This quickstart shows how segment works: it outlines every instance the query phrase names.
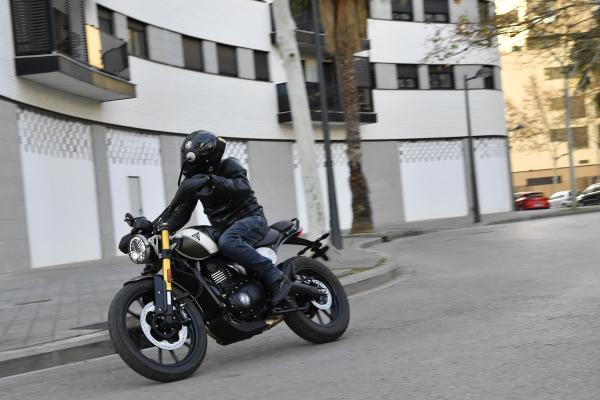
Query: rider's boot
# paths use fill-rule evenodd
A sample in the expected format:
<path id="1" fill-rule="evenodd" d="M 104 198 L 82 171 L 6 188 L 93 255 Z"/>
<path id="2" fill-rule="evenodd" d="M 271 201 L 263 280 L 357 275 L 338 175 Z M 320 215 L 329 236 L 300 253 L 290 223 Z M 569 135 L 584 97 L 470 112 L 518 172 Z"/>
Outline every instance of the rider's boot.
<path id="1" fill-rule="evenodd" d="M 269 285 L 268 289 L 271 297 L 271 305 L 275 306 L 282 302 L 288 295 L 292 285 L 291 281 L 287 277 L 282 275 L 282 277 L 273 283 Z"/>

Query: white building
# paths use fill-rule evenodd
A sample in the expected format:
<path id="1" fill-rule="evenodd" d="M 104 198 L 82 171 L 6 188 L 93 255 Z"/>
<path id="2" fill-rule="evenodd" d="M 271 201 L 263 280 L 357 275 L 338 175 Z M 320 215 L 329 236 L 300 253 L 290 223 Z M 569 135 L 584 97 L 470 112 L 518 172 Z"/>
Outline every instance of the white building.
<path id="1" fill-rule="evenodd" d="M 257 195 L 271 221 L 306 215 L 306 207 L 295 159 L 292 129 L 285 91 L 285 76 L 273 40 L 269 3 L 250 0 L 183 0 L 176 2 L 153 0 L 0 0 L 0 270 L 5 272 L 115 256 L 118 239 L 129 229 L 122 221 L 126 210 L 153 218 L 163 209 L 176 187 L 182 134 L 204 128 L 229 139 L 228 151 L 247 166 Z M 363 135 L 364 141 L 364 167 L 370 188 L 376 226 L 425 219 L 466 215 L 469 211 L 468 178 L 465 156 L 466 119 L 462 75 L 475 73 L 483 64 L 494 66 L 494 78 L 472 80 L 470 94 L 480 200 L 483 214 L 511 210 L 504 111 L 496 50 L 473 52 L 439 66 L 425 63 L 435 29 L 449 29 L 465 15 L 476 21 L 480 11 L 488 12 L 492 6 L 484 0 L 371 0 L 367 51 L 360 54 Z M 334 163 L 342 230 L 351 225 L 350 197 L 342 121 L 337 91 L 332 83 L 330 94 Z M 315 104 L 316 65 L 311 50 L 312 34 L 298 29 L 298 38 L 303 54 L 307 86 Z M 335 69 L 332 63 L 325 65 L 329 83 L 335 82 Z M 314 111 L 315 128 L 320 136 L 319 112 Z M 298 28 L 305 28 L 300 14 Z"/>

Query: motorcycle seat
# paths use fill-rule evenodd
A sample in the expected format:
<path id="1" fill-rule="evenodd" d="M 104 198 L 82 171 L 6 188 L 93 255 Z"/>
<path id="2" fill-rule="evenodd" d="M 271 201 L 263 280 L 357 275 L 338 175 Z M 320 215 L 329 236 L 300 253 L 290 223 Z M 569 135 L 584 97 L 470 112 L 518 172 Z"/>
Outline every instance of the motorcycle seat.
<path id="1" fill-rule="evenodd" d="M 285 220 L 283 221 L 279 221 L 275 223 L 270 226 L 271 229 L 274 229 L 280 232 L 284 232 L 291 228 L 295 224 L 291 221 Z"/>
<path id="2" fill-rule="evenodd" d="M 279 238 L 281 234 L 281 232 L 275 229 L 271 228 L 263 238 L 257 243 L 256 243 L 254 247 L 258 248 L 259 247 L 266 247 L 271 245 L 275 243 Z"/>

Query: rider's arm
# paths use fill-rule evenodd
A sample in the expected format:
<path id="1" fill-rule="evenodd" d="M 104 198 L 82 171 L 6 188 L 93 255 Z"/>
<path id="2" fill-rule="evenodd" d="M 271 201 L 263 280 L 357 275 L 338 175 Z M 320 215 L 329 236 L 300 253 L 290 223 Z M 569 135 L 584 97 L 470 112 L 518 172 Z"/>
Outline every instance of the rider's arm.
<path id="1" fill-rule="evenodd" d="M 153 224 L 157 228 L 163 223 L 167 224 L 171 232 L 175 232 L 184 226 L 190 219 L 198 201 L 194 198 L 180 204 L 174 208 L 171 212 L 164 216 L 163 215 L 155 220 Z"/>
<path id="2" fill-rule="evenodd" d="M 231 158 L 226 160 L 228 163 L 225 170 L 226 177 L 215 175 L 211 175 L 210 185 L 211 187 L 217 195 L 230 196 L 243 196 L 248 195 L 251 191 L 250 183 L 247 177 L 247 172 L 245 169 L 237 160 Z"/>

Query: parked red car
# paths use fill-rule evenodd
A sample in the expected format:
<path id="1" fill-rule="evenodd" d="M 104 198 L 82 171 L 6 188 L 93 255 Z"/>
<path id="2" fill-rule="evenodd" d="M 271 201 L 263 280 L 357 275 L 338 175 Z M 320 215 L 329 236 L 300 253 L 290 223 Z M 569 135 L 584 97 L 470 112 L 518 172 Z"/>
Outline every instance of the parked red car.
<path id="1" fill-rule="evenodd" d="M 550 208 L 550 204 L 548 200 L 543 193 L 539 192 L 521 192 L 515 194 L 515 205 L 518 211 L 519 210 L 546 209 Z"/>

